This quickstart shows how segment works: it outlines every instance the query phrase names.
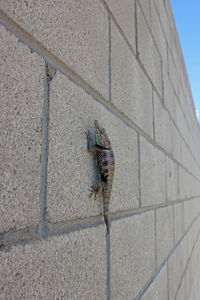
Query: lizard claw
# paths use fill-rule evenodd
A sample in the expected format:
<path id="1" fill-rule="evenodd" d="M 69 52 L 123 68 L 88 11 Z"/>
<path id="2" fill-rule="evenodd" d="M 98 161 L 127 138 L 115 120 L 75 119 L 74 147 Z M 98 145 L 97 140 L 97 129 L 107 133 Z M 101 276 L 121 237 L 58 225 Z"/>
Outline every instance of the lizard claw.
<path id="1" fill-rule="evenodd" d="M 95 200 L 96 200 L 96 197 L 98 193 L 96 189 L 96 186 L 94 185 L 92 185 L 90 191 L 89 189 L 90 193 L 90 196 L 88 197 L 92 198 L 93 195 Z"/>
<path id="2" fill-rule="evenodd" d="M 91 140 L 90 139 L 90 133 L 91 132 L 87 131 L 85 133 L 87 141 Z"/>

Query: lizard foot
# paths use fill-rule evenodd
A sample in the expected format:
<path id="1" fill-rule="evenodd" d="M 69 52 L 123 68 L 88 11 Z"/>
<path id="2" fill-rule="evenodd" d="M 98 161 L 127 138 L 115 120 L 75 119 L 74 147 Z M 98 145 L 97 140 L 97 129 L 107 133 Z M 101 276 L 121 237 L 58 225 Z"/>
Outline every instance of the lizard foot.
<path id="1" fill-rule="evenodd" d="M 91 136 L 89 131 L 87 131 L 86 133 L 85 131 L 86 138 L 88 142 L 91 140 Z"/>

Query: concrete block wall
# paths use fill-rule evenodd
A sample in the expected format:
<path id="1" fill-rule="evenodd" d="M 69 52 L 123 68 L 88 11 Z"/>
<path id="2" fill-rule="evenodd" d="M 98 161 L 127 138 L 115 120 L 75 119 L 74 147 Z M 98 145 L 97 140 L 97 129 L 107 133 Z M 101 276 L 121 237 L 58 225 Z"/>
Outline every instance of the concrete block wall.
<path id="1" fill-rule="evenodd" d="M 199 299 L 200 291 L 199 277 L 200 272 L 200 129 L 196 117 L 189 82 L 169 0 L 118 0 L 18 1 L 2 0 L 0 4 L 1 114 L 1 191 L 0 216 L 0 299 L 95 299 L 175 300 Z M 101 200 L 94 201 L 90 199 L 88 190 L 96 177 L 95 160 L 87 153 L 85 131 L 92 131 L 95 118 L 106 128 L 112 143 L 116 161 L 116 168 L 110 207 L 111 231 L 108 237 L 101 213 Z"/>

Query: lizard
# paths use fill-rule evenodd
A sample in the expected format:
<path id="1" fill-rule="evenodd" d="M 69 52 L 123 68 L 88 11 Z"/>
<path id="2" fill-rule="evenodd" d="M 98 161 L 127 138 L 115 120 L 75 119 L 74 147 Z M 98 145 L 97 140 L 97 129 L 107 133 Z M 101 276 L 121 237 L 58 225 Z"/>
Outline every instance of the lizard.
<path id="1" fill-rule="evenodd" d="M 97 120 L 95 119 L 94 124 L 95 143 L 94 145 L 89 131 L 86 132 L 87 144 L 87 148 L 90 153 L 96 152 L 97 164 L 100 175 L 101 181 L 96 185 L 91 185 L 91 194 L 90 196 L 94 195 L 96 197 L 99 193 L 102 197 L 103 207 L 103 214 L 107 230 L 108 235 L 110 231 L 109 211 L 109 207 L 111 195 L 113 181 L 114 177 L 115 163 L 114 154 L 111 145 L 111 143 L 104 128 L 100 126 Z"/>

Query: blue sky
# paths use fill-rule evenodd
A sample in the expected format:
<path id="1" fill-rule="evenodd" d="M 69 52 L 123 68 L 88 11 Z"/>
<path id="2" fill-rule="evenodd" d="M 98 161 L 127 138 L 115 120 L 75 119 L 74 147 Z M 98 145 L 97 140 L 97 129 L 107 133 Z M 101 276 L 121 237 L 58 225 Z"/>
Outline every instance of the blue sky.
<path id="1" fill-rule="evenodd" d="M 200 115 L 200 0 L 171 0 L 172 9 L 174 14 L 176 24 L 182 49 L 189 78 L 195 106 L 198 110 Z"/>

